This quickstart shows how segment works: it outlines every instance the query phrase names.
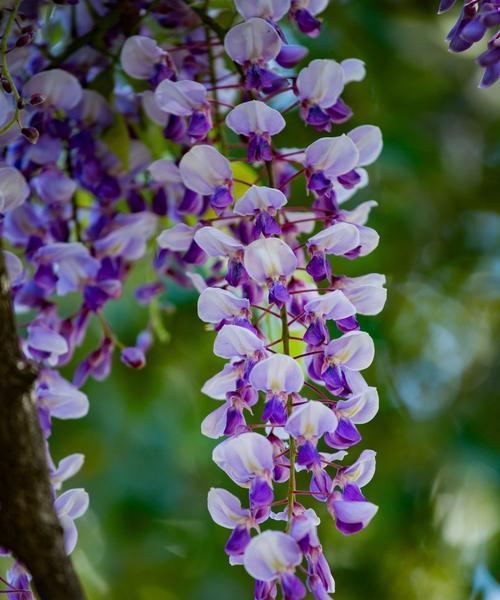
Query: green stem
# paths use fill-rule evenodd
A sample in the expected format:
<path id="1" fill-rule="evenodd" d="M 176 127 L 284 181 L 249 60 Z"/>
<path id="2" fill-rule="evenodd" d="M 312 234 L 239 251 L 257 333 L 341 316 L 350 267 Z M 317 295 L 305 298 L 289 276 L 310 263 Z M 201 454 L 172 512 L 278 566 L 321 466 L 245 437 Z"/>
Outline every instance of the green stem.
<path id="1" fill-rule="evenodd" d="M 291 521 L 293 515 L 295 482 L 295 469 L 296 449 L 294 437 L 290 436 L 289 440 L 289 454 L 290 470 L 288 492 L 288 516 L 287 531 L 290 531 Z M 281 309 L 282 334 L 283 346 L 283 354 L 290 356 L 290 337 L 286 304 Z M 287 409 L 289 414 L 291 413 L 293 406 L 292 396 L 290 394 L 288 398 Z"/>
<path id="2" fill-rule="evenodd" d="M 212 95 L 214 102 L 213 102 L 217 136 L 221 152 L 224 156 L 227 152 L 227 149 L 222 122 L 222 116 L 220 111 L 220 107 L 217 86 L 217 81 L 215 65 L 215 59 L 213 49 L 210 38 L 210 29 L 207 24 L 205 27 L 208 50 L 209 66 L 209 73 L 212 86 Z"/>
<path id="3" fill-rule="evenodd" d="M 0 49 L 1 54 L 2 74 L 11 86 L 15 101 L 15 107 L 14 114 L 10 121 L 0 129 L 0 135 L 2 135 L 8 131 L 16 122 L 18 122 L 20 110 L 19 111 L 18 103 L 20 96 L 9 70 L 7 62 L 8 38 L 13 25 L 16 19 L 21 0 L 16 0 L 12 9 L 3 34 Z"/>

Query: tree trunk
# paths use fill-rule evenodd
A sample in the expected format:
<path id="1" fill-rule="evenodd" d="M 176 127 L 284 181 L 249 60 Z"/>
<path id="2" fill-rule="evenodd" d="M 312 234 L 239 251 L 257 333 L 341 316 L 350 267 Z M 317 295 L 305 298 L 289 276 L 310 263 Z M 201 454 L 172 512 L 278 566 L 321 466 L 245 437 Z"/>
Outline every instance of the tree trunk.
<path id="1" fill-rule="evenodd" d="M 35 369 L 24 357 L 20 349 L 4 257 L 0 243 L 0 546 L 8 549 L 31 573 L 35 589 L 42 600 L 84 600 L 84 595 L 70 559 L 65 553 L 62 530 L 53 506 L 53 497 L 46 457 L 45 443 L 39 423 L 32 388 L 36 375 Z"/>

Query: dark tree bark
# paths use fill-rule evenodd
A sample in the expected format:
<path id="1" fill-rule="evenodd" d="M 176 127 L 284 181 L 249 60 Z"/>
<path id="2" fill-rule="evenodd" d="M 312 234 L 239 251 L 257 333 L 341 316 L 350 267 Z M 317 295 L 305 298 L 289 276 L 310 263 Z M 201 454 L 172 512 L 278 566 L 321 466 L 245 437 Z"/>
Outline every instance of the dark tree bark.
<path id="1" fill-rule="evenodd" d="M 4 258 L 0 242 L 0 546 L 9 549 L 13 554 L 31 573 L 36 590 L 42 600 L 84 600 L 84 595 L 70 559 L 65 553 L 62 530 L 53 506 L 53 498 L 46 458 L 45 443 L 39 423 L 32 388 L 36 375 L 35 369 L 24 357 L 20 349 Z"/>

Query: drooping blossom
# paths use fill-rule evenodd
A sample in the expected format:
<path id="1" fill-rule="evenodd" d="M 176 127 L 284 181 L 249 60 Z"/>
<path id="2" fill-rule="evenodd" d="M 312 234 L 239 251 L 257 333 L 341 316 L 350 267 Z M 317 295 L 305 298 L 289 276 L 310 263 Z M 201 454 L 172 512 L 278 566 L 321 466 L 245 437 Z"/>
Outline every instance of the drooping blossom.
<path id="1" fill-rule="evenodd" d="M 280 306 L 285 302 L 289 300 L 289 296 L 286 285 L 287 280 L 294 271 L 297 265 L 297 260 L 294 253 L 288 245 L 279 238 L 261 238 L 251 243 L 247 248 L 244 255 L 244 265 L 247 272 L 252 279 L 259 283 L 266 283 L 269 290 L 269 302 L 274 303 Z"/>
<path id="2" fill-rule="evenodd" d="M 122 69 L 132 78 L 145 80 L 153 77 L 156 67 L 160 64 L 166 53 L 158 47 L 155 41 L 149 37 L 140 35 L 136 35 L 126 39 L 121 51 L 120 58 Z"/>
<path id="3" fill-rule="evenodd" d="M 212 146 L 206 145 L 197 145 L 184 155 L 179 166 L 182 179 L 186 187 L 204 196 L 209 196 L 212 207 L 217 210 L 223 210 L 233 202 L 231 191 L 233 177 L 229 161 Z"/>
<path id="4" fill-rule="evenodd" d="M 254 389 L 266 392 L 266 401 L 262 417 L 262 421 L 269 421 L 274 424 L 284 425 L 287 417 L 287 409 L 286 404 L 290 393 L 300 392 L 304 383 L 304 376 L 300 365 L 291 357 L 280 354 L 275 354 L 255 365 L 250 373 L 249 380 Z"/>
<path id="5" fill-rule="evenodd" d="M 305 597 L 306 590 L 302 582 L 294 573 L 295 567 L 301 563 L 302 555 L 299 545 L 290 535 L 277 531 L 265 531 L 254 538 L 246 548 L 244 556 L 244 567 L 257 581 L 257 586 L 263 582 L 267 584 L 279 582 L 283 591 L 283 597 L 292 600 L 299 600 Z"/>
<path id="6" fill-rule="evenodd" d="M 451 52 L 462 52 L 468 50 L 476 43 L 481 41 L 490 29 L 494 30 L 493 35 L 488 41 L 487 48 L 478 56 L 477 63 L 485 69 L 479 87 L 488 87 L 497 82 L 500 77 L 500 55 L 498 41 L 500 36 L 498 29 L 500 22 L 500 5 L 497 0 L 480 0 L 473 2 L 464 0 L 458 19 L 446 37 Z M 439 13 L 447 12 L 456 4 L 456 0 L 441 0 L 439 6 Z"/>
<path id="7" fill-rule="evenodd" d="M 243 66 L 245 73 L 245 88 L 270 92 L 277 86 L 281 86 L 281 78 L 277 77 L 268 67 L 269 62 L 277 57 L 281 49 L 282 41 L 275 28 L 265 20 L 260 18 L 250 18 L 250 19 L 231 28 L 225 37 L 224 43 L 226 52 L 231 59 Z"/>
<path id="8" fill-rule="evenodd" d="M 301 32 L 305 33 L 311 37 L 316 37 L 320 34 L 321 22 L 317 17 L 328 5 L 328 0 L 292 0 L 290 14 L 297 24 Z"/>
<path id="9" fill-rule="evenodd" d="M 207 99 L 207 92 L 205 87 L 201 84 L 194 81 L 184 80 L 175 82 L 165 78 L 158 86 L 155 91 L 155 98 L 159 108 L 167 113 L 183 117 L 189 117 L 189 123 L 187 129 L 187 135 L 195 139 L 203 140 L 212 126 L 210 108 Z"/>
<path id="10" fill-rule="evenodd" d="M 266 237 L 279 234 L 281 231 L 280 225 L 276 222 L 275 218 L 277 211 L 287 203 L 287 198 L 280 190 L 264 186 L 260 186 L 252 185 L 235 204 L 234 209 L 234 213 L 244 216 L 255 215 L 255 231 L 256 235 L 262 234 Z"/>
<path id="11" fill-rule="evenodd" d="M 238 134 L 248 138 L 248 160 L 252 162 L 260 160 L 271 160 L 272 156 L 271 144 L 271 137 L 281 131 L 285 126 L 285 120 L 278 111 L 259 101 L 252 100 L 239 105 L 230 112 L 226 118 L 226 123 L 228 127 Z"/>
<path id="12" fill-rule="evenodd" d="M 132 37 L 120 21 L 96 48 L 84 48 L 68 57 L 57 70 L 51 69 L 36 40 L 21 57 L 11 32 L 8 55 L 22 99 L 18 120 L 0 138 L 4 159 L 0 169 L 0 209 L 10 284 L 16 310 L 29 314 L 27 327 L 19 329 L 26 358 L 35 361 L 40 372 L 34 387 L 34 399 L 45 438 L 50 439 L 53 419 L 79 418 L 89 411 L 89 401 L 81 388 L 89 377 L 99 381 L 110 375 L 115 351 L 125 366 L 142 369 L 154 339 L 166 336 L 157 313 L 163 309 L 169 284 L 194 287 L 199 294 L 198 315 L 214 334 L 214 355 L 224 362 L 202 387 L 215 406 L 203 420 L 200 431 L 215 441 L 214 460 L 242 490 L 241 500 L 222 487 L 210 490 L 207 507 L 214 520 L 231 531 L 225 547 L 231 565 L 243 565 L 255 579 L 255 599 L 303 598 L 307 588 L 316 600 L 327 600 L 336 587 L 320 543 L 319 513 L 301 506 L 302 477 L 310 481 L 306 501 L 322 502 L 343 534 L 363 529 L 377 509 L 360 494 L 375 472 L 375 452 L 354 453 L 355 460 L 346 461 L 347 451 L 361 440 L 361 426 L 376 416 L 379 396 L 360 373 L 372 362 L 373 342 L 360 328 L 356 316 L 378 314 L 387 296 L 382 275 L 343 276 L 339 256 L 353 260 L 375 250 L 379 235 L 367 225 L 374 200 L 345 206 L 369 181 L 368 166 L 379 156 L 383 141 L 378 127 L 362 125 L 341 136 L 336 127 L 352 114 L 341 98 L 346 84 L 364 79 L 364 63 L 358 59 L 318 60 L 297 67 L 309 49 L 293 42 L 290 20 L 309 36 L 318 35 L 326 0 L 236 0 L 235 23 L 227 32 L 201 5 L 195 11 L 177 0 L 141 15 L 141 28 Z M 86 494 L 80 489 L 65 491 L 66 482 L 82 468 L 84 458 L 78 451 L 54 461 L 47 446 L 51 481 L 69 549 L 76 539 L 73 521 L 87 506 Z M 152 270 L 136 284 L 135 301 L 151 308 L 134 341 L 122 341 L 107 320 L 108 306 L 117 301 L 139 262 L 152 261 Z M 298 136 L 293 148 L 281 148 L 279 135 L 291 110 L 322 132 L 334 126 L 334 135 L 302 145 Z M 95 21 L 113 10 L 98 3 L 93 14 L 84 5 L 76 7 L 78 35 L 91 31 Z M 0 128 L 15 114 L 12 93 L 0 94 Z M 105 84 L 111 68 L 115 70 L 113 105 L 95 90 Z M 91 323 L 99 339 L 82 359 L 76 349 L 85 341 Z M 29 590 L 29 575 L 18 565 L 11 577 Z M 491 44 L 484 55 L 491 77 L 495 49 Z M 72 295 L 67 310 L 62 311 L 58 296 Z M 67 10 L 55 7 L 54 12 L 68 26 Z M 280 111 L 283 99 L 295 96 L 297 102 Z M 71 383 L 57 372 L 64 364 L 70 372 Z"/>
<path id="13" fill-rule="evenodd" d="M 55 508 L 64 532 L 64 541 L 66 553 L 71 554 L 75 547 L 77 542 L 78 534 L 74 521 L 85 513 L 89 504 L 89 498 L 87 493 L 82 489 L 73 489 L 65 492 L 56 498 L 55 503 Z"/>

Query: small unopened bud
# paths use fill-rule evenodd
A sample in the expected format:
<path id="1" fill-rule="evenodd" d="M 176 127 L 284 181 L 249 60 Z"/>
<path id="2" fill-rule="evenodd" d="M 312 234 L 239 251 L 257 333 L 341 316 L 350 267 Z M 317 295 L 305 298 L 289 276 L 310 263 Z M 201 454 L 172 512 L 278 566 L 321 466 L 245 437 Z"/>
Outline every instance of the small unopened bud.
<path id="1" fill-rule="evenodd" d="M 17 48 L 26 46 L 32 42 L 33 38 L 32 34 L 30 33 L 25 33 L 18 37 L 15 44 Z"/>
<path id="2" fill-rule="evenodd" d="M 3 77 L 1 80 L 1 84 L 5 92 L 8 94 L 12 93 L 12 87 L 10 83 L 7 79 Z"/>
<path id="3" fill-rule="evenodd" d="M 35 144 L 38 140 L 39 136 L 39 132 L 36 128 L 32 127 L 26 127 L 28 128 L 23 128 L 21 129 L 21 133 L 30 143 Z"/>
<path id="4" fill-rule="evenodd" d="M 46 96 L 36 93 L 32 94 L 29 100 L 29 104 L 32 106 L 37 106 L 41 104 L 46 101 Z"/>
<path id="5" fill-rule="evenodd" d="M 26 105 L 26 101 L 22 98 L 19 98 L 17 101 L 17 107 L 19 110 L 23 110 L 24 109 Z"/>
<path id="6" fill-rule="evenodd" d="M 146 363 L 144 354 L 143 350 L 137 347 L 127 347 L 122 350 L 120 358 L 122 362 L 128 366 L 136 369 L 140 369 L 144 367 Z"/>
<path id="7" fill-rule="evenodd" d="M 22 34 L 29 34 L 34 35 L 35 31 L 35 27 L 32 25 L 27 25 L 22 28 L 21 31 Z"/>

